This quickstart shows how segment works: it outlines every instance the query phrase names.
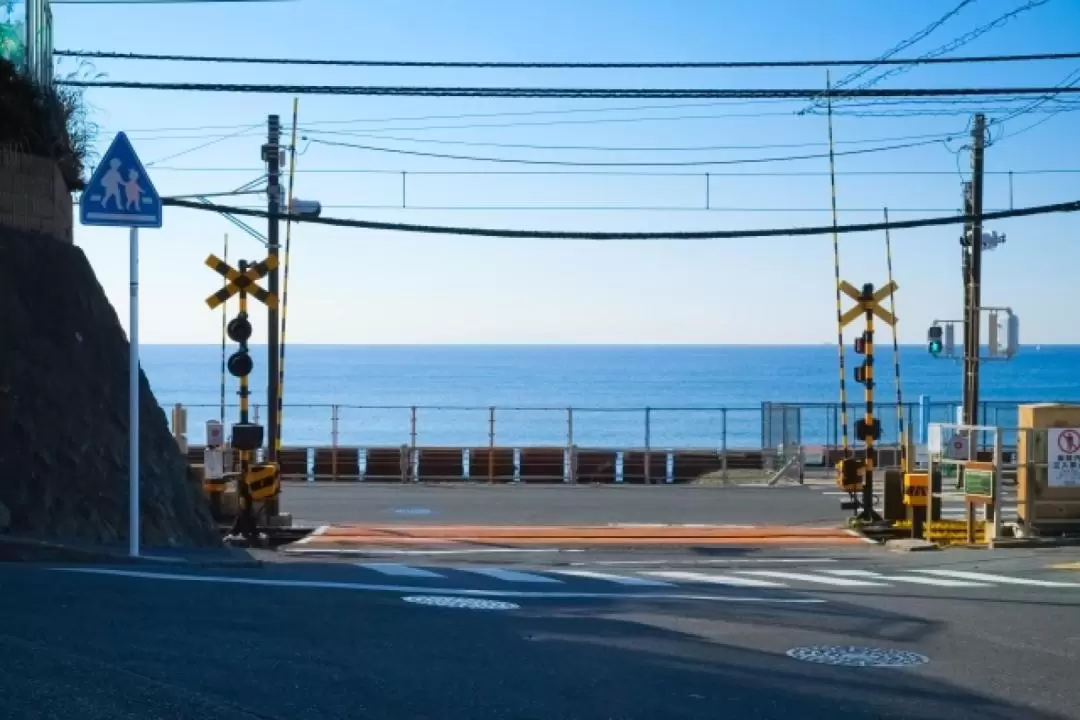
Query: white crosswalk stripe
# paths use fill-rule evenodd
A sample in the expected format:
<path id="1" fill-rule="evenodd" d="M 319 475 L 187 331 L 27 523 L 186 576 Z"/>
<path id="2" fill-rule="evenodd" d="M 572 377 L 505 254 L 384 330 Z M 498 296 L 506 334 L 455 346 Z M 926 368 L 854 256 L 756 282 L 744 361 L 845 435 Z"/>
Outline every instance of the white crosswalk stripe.
<path id="1" fill-rule="evenodd" d="M 784 587 L 783 584 L 758 579 L 708 573 L 681 571 L 651 571 L 645 574 L 654 577 L 660 577 L 668 579 L 703 583 L 718 584 L 745 587 Z"/>
<path id="2" fill-rule="evenodd" d="M 1032 578 L 1024 578 L 987 573 L 955 570 L 927 569 L 919 569 L 914 571 L 917 572 L 937 576 L 956 578 L 999 584 L 1032 586 L 1039 587 L 1080 588 L 1080 583 L 1072 582 L 1039 580 Z"/>
<path id="3" fill-rule="evenodd" d="M 828 574 L 850 577 L 891 582 L 907 583 L 946 587 L 990 587 L 984 583 L 959 580 L 953 580 L 942 578 L 895 575 L 885 575 L 878 573 L 864 570 L 851 569 L 847 570 L 825 570 Z"/>
<path id="4" fill-rule="evenodd" d="M 722 568 L 723 572 L 715 572 L 715 568 L 652 570 L 626 568 L 621 574 L 583 568 L 548 568 L 527 572 L 521 569 L 481 565 L 421 567 L 394 563 L 353 563 L 358 568 L 391 577 L 436 580 L 447 580 L 455 573 L 468 573 L 507 583 L 560 584 L 576 579 L 632 587 L 672 587 L 681 584 L 719 585 L 748 588 L 794 588 L 825 585 L 840 588 L 884 588 L 907 584 L 948 588 L 989 588 L 1005 586 L 1021 586 L 1051 588 L 1080 588 L 1080 582 L 1041 579 L 957 569 L 933 568 L 905 568 L 870 570 L 853 568 L 793 567 L 788 565 L 778 569 L 738 569 L 734 567 Z"/>
<path id="5" fill-rule="evenodd" d="M 782 571 L 762 571 L 740 571 L 740 574 L 797 581 L 839 586 L 854 587 L 862 586 L 867 587 L 875 586 L 884 588 L 885 583 L 839 577 L 815 575 L 807 573 L 801 573 Z"/>
<path id="6" fill-rule="evenodd" d="M 555 578 L 503 568 L 493 567 L 464 567 L 455 569 L 482 575 L 501 580 L 512 582 L 535 583 L 561 583 L 562 581 Z"/>
<path id="7" fill-rule="evenodd" d="M 594 571 L 582 570 L 572 570 L 561 569 L 554 571 L 560 574 L 591 579 L 603 580 L 613 582 L 617 584 L 638 586 L 671 587 L 671 583 L 640 577 L 619 575 Z"/>
<path id="8" fill-rule="evenodd" d="M 400 577 L 427 578 L 443 578 L 445 576 L 427 569 L 392 563 L 356 563 L 360 567 L 375 571 L 385 575 Z"/>

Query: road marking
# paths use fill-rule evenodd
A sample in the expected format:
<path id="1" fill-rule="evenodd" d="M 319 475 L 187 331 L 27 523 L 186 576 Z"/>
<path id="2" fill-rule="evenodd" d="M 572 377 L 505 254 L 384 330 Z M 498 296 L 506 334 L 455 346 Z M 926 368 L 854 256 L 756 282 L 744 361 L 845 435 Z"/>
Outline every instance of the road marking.
<path id="1" fill-rule="evenodd" d="M 781 583 L 777 583 L 749 578 L 744 578 L 727 575 L 721 575 L 681 571 L 650 571 L 642 574 L 654 577 L 659 577 L 676 580 L 747 587 L 776 588 L 785 586 Z"/>
<path id="2" fill-rule="evenodd" d="M 554 578 L 528 573 L 507 569 L 494 567 L 490 568 L 484 567 L 470 567 L 468 568 L 455 568 L 455 569 L 478 574 L 501 580 L 512 582 L 541 583 L 561 583 L 562 581 Z"/>
<path id="3" fill-rule="evenodd" d="M 73 567 L 69 568 L 52 568 L 51 571 L 112 576 L 133 578 L 272 587 L 284 587 L 318 589 L 335 589 L 380 592 L 411 593 L 431 593 L 431 587 L 369 584 L 326 581 L 276 580 L 240 577 L 192 575 L 98 568 Z M 750 596 L 724 596 L 669 593 L 601 593 L 485 590 L 465 588 L 439 588 L 438 592 L 444 594 L 480 597 L 506 597 L 548 599 L 630 599 L 653 600 L 686 600 L 741 603 L 810 604 L 822 604 L 828 601 L 817 598 L 801 598 Z"/>
<path id="4" fill-rule="evenodd" d="M 947 587 L 990 587 L 984 583 L 938 578 L 927 578 L 914 576 L 894 575 L 885 575 L 870 571 L 850 569 L 852 570 L 823 570 L 822 572 L 845 577 L 860 577 L 868 579 L 876 579 L 888 581 Z"/>
<path id="5" fill-rule="evenodd" d="M 442 578 L 446 576 L 421 568 L 391 563 L 357 563 L 358 567 L 372 570 L 387 575 L 405 577 L 428 578 Z"/>
<path id="6" fill-rule="evenodd" d="M 1070 582 L 1049 581 L 1000 575 L 987 573 L 933 569 L 917 569 L 916 572 L 939 576 L 957 578 L 994 583 L 1043 587 L 1057 587 L 1080 588 L 1080 583 Z"/>
<path id="7" fill-rule="evenodd" d="M 708 559 L 695 558 L 684 560 L 677 559 L 663 560 L 625 560 L 578 562 L 569 563 L 573 565 L 618 566 L 623 565 L 641 566 L 660 565 L 696 565 L 781 564 L 833 563 L 838 561 L 834 558 L 742 558 Z"/>
<path id="8" fill-rule="evenodd" d="M 803 573 L 760 570 L 762 571 L 737 571 L 741 574 L 816 583 L 831 585 L 851 587 L 860 586 L 876 586 L 881 587 L 888 586 L 884 583 L 861 580 L 848 579 L 837 577 L 828 577 Z"/>
<path id="9" fill-rule="evenodd" d="M 1062 570 L 1080 570 L 1080 561 L 1075 562 L 1068 562 L 1051 565 L 1049 566 L 1051 569 Z"/>
<path id="10" fill-rule="evenodd" d="M 593 579 L 605 580 L 624 585 L 671 587 L 671 584 L 657 580 L 652 580 L 647 578 L 631 576 L 625 576 L 600 572 L 584 570 L 570 570 L 560 569 L 553 571 L 560 574 Z"/>
<path id="11" fill-rule="evenodd" d="M 294 544 L 304 544 L 309 543 L 312 539 L 325 533 L 330 527 L 330 525 L 321 525 L 307 535 L 296 541 Z"/>
<path id="12" fill-rule="evenodd" d="M 515 553 L 582 553 L 585 549 L 575 548 L 485 548 L 463 549 L 428 549 L 420 550 L 398 549 L 389 549 L 373 547 L 332 548 L 318 547 L 296 548 L 294 544 L 287 546 L 283 551 L 289 554 L 332 555 L 360 557 L 365 556 L 404 556 L 447 555 Z"/>

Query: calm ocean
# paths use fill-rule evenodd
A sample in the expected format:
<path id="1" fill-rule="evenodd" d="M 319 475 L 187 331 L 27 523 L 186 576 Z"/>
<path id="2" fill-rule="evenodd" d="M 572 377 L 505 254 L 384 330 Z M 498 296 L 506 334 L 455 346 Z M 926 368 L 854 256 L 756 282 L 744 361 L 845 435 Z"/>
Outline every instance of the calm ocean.
<path id="1" fill-rule="evenodd" d="M 416 406 L 418 445 L 487 446 L 490 406 L 496 406 L 496 444 L 562 445 L 567 439 L 567 407 L 572 407 L 575 444 L 612 447 L 644 445 L 645 407 L 650 407 L 651 447 L 720 447 L 725 427 L 728 447 L 756 447 L 760 445 L 761 401 L 835 403 L 839 400 L 836 346 L 297 346 L 286 349 L 284 441 L 287 445 L 326 445 L 331 439 L 331 405 L 339 405 L 339 445 L 398 445 L 409 442 L 410 406 Z M 1010 362 L 983 363 L 981 399 L 993 402 L 984 421 L 1015 425 L 1015 401 L 1080 401 L 1080 346 L 1030 346 Z M 143 365 L 158 399 L 165 409 L 177 402 L 188 406 L 189 441 L 202 443 L 204 421 L 220 416 L 220 346 L 156 346 L 143 347 Z M 959 362 L 929 357 L 922 345 L 901 348 L 901 371 L 905 405 L 927 394 L 935 403 L 933 420 L 946 421 L 950 410 L 944 403 L 960 399 L 962 384 Z M 895 437 L 895 388 L 891 348 L 878 348 L 876 394 L 888 439 Z M 803 411 L 803 442 L 824 443 L 831 432 L 830 409 L 816 408 Z M 265 347 L 252 347 L 256 364 L 253 398 L 265 423 Z M 226 377 L 227 421 L 236 421 L 236 380 Z M 848 381 L 849 401 L 859 405 L 864 388 Z M 847 355 L 849 379 L 857 356 Z"/>

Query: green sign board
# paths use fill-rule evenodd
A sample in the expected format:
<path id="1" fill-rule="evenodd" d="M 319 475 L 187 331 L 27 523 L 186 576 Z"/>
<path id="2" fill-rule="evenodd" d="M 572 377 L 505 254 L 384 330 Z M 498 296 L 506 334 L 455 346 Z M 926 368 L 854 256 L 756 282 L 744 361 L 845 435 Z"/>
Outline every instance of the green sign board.
<path id="1" fill-rule="evenodd" d="M 993 498 L 994 481 L 993 470 L 989 469 L 973 469 L 969 467 L 965 469 L 964 478 L 964 484 L 965 494 Z"/>

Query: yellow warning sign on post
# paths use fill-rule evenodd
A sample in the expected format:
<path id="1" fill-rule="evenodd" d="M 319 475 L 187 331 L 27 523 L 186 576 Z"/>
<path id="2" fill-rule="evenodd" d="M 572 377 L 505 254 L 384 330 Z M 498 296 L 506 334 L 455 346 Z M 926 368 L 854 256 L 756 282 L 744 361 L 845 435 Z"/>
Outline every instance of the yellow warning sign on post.
<path id="1" fill-rule="evenodd" d="M 916 507 L 925 507 L 929 505 L 929 492 L 930 488 L 929 477 L 928 473 L 907 473 L 904 475 L 903 490 L 903 501 L 905 505 Z"/>
<path id="2" fill-rule="evenodd" d="M 244 480 L 252 499 L 259 501 L 268 499 L 276 495 L 279 490 L 278 473 L 278 467 L 276 463 L 251 464 Z"/>
<path id="3" fill-rule="evenodd" d="M 841 316 L 840 321 L 844 327 L 862 316 L 867 312 L 871 312 L 888 325 L 892 326 L 896 324 L 896 319 L 894 315 L 879 304 L 891 295 L 899 288 L 895 282 L 891 282 L 878 289 L 868 296 L 846 281 L 841 281 L 840 290 L 855 301 L 856 305 Z"/>

